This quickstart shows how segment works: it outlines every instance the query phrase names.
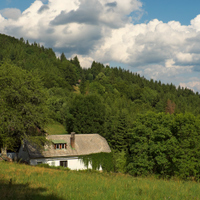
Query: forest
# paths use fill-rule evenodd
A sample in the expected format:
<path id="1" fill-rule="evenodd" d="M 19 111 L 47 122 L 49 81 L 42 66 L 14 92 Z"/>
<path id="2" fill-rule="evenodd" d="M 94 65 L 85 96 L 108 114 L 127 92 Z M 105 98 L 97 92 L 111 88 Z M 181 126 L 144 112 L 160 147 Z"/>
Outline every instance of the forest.
<path id="1" fill-rule="evenodd" d="M 24 137 L 41 135 L 46 124 L 57 122 L 65 126 L 67 133 L 74 132 L 78 134 L 98 133 L 106 138 L 112 150 L 113 171 L 130 174 L 136 176 L 144 176 L 153 174 L 159 177 L 164 177 L 168 178 L 176 176 L 185 179 L 199 180 L 200 174 L 200 94 L 189 89 L 178 87 L 172 84 L 164 84 L 160 81 L 148 80 L 134 72 L 117 67 L 106 66 L 96 61 L 87 69 L 81 67 L 77 56 L 68 60 L 63 52 L 59 58 L 51 48 L 47 48 L 35 42 L 31 44 L 22 38 L 18 39 L 0 33 L 0 113 L 0 147 L 11 149 L 18 145 Z"/>

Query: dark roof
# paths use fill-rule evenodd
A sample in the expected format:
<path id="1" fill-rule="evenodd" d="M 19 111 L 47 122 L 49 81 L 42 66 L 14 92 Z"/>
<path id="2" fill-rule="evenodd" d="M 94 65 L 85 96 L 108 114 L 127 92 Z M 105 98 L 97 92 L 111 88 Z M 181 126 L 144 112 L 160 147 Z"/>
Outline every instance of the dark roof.
<path id="1" fill-rule="evenodd" d="M 49 135 L 48 134 L 47 139 L 55 143 L 54 141 L 64 141 L 68 144 L 66 149 L 54 149 L 54 145 L 50 145 L 45 147 L 45 150 L 41 151 L 40 151 L 34 146 L 30 144 L 26 144 L 29 154 L 31 158 L 52 157 L 67 157 L 86 155 L 104 152 L 106 153 L 110 153 L 111 151 L 109 146 L 105 138 L 104 138 L 98 134 L 76 134 L 75 137 L 75 149 L 71 148 L 70 143 L 70 139 L 71 135 L 69 134 L 65 134 L 67 135 Z"/>

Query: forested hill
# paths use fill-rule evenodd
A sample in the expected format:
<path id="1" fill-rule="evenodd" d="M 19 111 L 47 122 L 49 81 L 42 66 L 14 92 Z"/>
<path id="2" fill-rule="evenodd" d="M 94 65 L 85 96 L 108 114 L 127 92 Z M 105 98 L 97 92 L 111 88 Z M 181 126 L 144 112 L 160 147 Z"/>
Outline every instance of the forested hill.
<path id="1" fill-rule="evenodd" d="M 32 74 L 42 81 L 43 89 L 48 95 L 45 104 L 48 117 L 64 125 L 69 134 L 72 130 L 77 133 L 99 133 L 107 139 L 110 145 L 116 152 L 116 169 L 129 171 L 133 174 L 141 174 L 148 171 L 155 173 L 165 173 L 173 175 L 171 168 L 178 170 L 176 165 L 171 164 L 171 157 L 162 152 L 164 156 L 148 153 L 143 155 L 141 152 L 149 151 L 149 147 L 134 152 L 132 148 L 136 141 L 142 144 L 150 137 L 147 130 L 156 134 L 162 129 L 162 137 L 152 136 L 154 142 L 167 140 L 173 136 L 179 141 L 177 119 L 182 124 L 186 125 L 199 119 L 200 109 L 200 95 L 191 90 L 178 87 L 177 89 L 173 84 L 162 84 L 160 81 L 148 80 L 138 74 L 132 72 L 118 67 L 113 68 L 94 61 L 91 67 L 87 69 L 82 68 L 77 57 L 67 60 L 63 52 L 58 59 L 51 48 L 46 48 L 36 43 L 30 44 L 22 38 L 18 40 L 12 37 L 0 34 L 0 69 L 9 65 L 15 66 L 15 70 L 19 69 Z M 194 125 L 194 130 L 190 135 L 192 145 L 200 142 L 198 138 L 192 134 L 196 134 L 195 129 L 200 130 L 198 125 Z M 12 102 L 8 104 L 14 109 L 19 109 L 14 104 L 20 102 L 19 98 L 13 97 Z M 137 163 L 131 159 L 142 154 L 141 163 Z M 162 151 L 167 152 L 171 151 L 171 155 L 175 155 L 174 151 L 170 150 L 167 147 Z M 170 147 L 179 145 L 174 139 Z M 155 163 L 149 161 L 149 165 L 145 159 L 155 160 Z M 144 139 L 136 138 L 143 133 Z M 2 93 L 6 95 L 3 87 L 0 87 Z M 161 171 L 167 166 L 168 171 Z M 141 169 L 141 165 L 143 170 L 138 171 L 134 168 Z M 34 105 L 40 104 L 37 101 Z M 0 74 L 0 78 L 4 75 Z M 22 91 L 19 95 L 23 95 Z M 138 135 L 133 135 L 138 132 Z M 169 131 L 172 135 L 170 137 Z M 0 144 L 2 143 L 0 137 Z M 178 154 L 180 160 L 180 155 Z"/>
<path id="2" fill-rule="evenodd" d="M 125 105 L 134 108 L 134 113 L 139 112 L 146 112 L 147 110 L 151 110 L 155 112 L 170 112 L 181 113 L 190 112 L 196 115 L 200 114 L 200 95 L 187 88 L 176 87 L 172 84 L 162 84 L 161 81 L 148 80 L 138 74 L 132 72 L 121 68 L 105 66 L 101 63 L 93 62 L 91 68 L 86 69 L 82 69 L 80 65 L 77 56 L 68 61 L 63 53 L 60 58 L 57 58 L 55 54 L 51 48 L 45 48 L 36 43 L 30 44 L 22 38 L 18 40 L 18 39 L 8 36 L 0 34 L 0 61 L 11 60 L 12 63 L 28 71 L 37 71 L 39 76 L 43 79 L 44 85 L 47 88 L 54 91 L 64 89 L 63 91 L 73 92 L 73 86 L 77 84 L 80 80 L 80 90 L 81 94 L 95 94 L 101 96 L 105 101 L 109 99 L 116 99 L 125 103 Z M 167 110 L 169 106 L 173 107 L 171 111 Z"/>

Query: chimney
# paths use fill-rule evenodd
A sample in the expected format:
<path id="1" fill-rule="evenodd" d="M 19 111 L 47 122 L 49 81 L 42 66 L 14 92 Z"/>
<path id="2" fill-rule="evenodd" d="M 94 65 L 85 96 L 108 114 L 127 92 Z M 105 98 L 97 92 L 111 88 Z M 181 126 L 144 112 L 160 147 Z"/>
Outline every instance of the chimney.
<path id="1" fill-rule="evenodd" d="M 75 148 L 75 132 L 71 132 L 70 143 L 71 147 L 74 148 Z"/>

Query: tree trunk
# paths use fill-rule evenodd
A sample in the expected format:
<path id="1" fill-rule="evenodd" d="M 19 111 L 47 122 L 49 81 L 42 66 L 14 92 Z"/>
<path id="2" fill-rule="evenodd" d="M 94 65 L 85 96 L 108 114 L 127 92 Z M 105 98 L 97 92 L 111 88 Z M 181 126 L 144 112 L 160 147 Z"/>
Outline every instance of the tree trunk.
<path id="1" fill-rule="evenodd" d="M 7 157 L 7 147 L 2 147 L 1 150 L 1 156 L 6 157 Z"/>

